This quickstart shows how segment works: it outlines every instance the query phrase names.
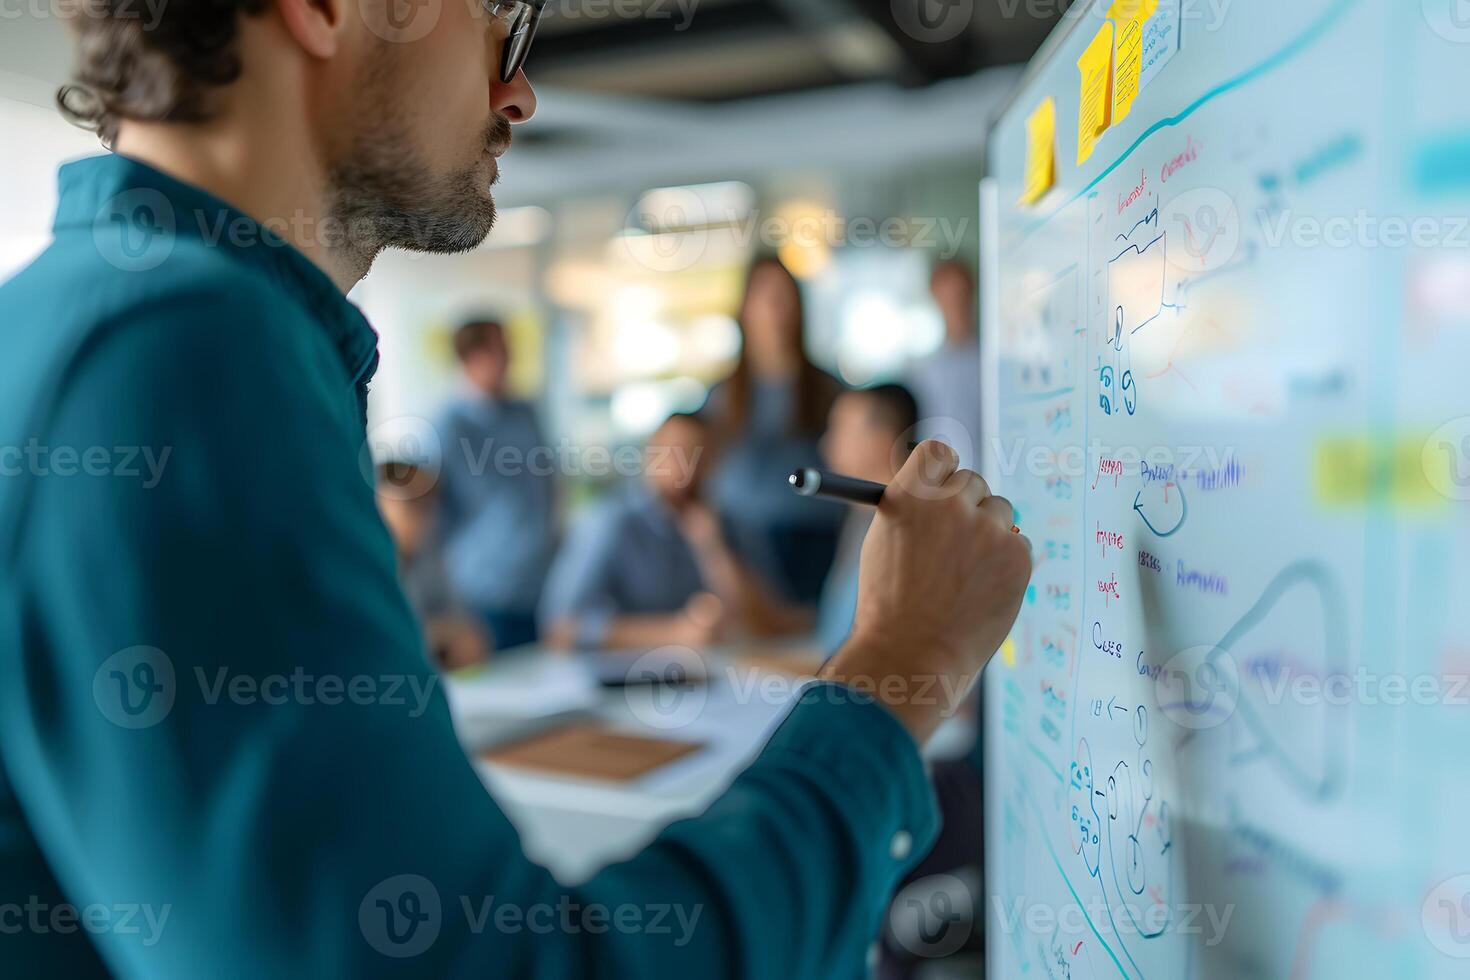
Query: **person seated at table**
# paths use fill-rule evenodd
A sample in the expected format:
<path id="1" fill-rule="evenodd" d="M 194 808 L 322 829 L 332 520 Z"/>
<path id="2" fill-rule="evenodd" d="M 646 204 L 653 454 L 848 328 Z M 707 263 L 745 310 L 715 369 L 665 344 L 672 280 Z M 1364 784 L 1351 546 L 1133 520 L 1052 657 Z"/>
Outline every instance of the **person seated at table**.
<path id="1" fill-rule="evenodd" d="M 832 472 L 885 484 L 890 483 L 908 457 L 911 436 L 920 419 L 916 401 L 908 389 L 895 383 L 845 392 L 835 400 L 821 445 L 823 459 Z M 821 654 L 829 657 L 848 639 L 857 606 L 859 559 L 864 539 L 875 512 L 871 507 L 851 505 L 842 527 L 837 552 L 822 589 L 817 612 L 817 640 Z"/>
<path id="2" fill-rule="evenodd" d="M 435 541 L 439 495 L 436 472 L 409 462 L 385 462 L 377 467 L 377 498 L 379 510 L 395 544 L 400 578 L 410 605 L 424 628 L 428 657 L 440 670 L 452 671 L 487 662 L 491 653 L 491 642 L 481 622 L 461 608 L 455 599 L 441 553 Z"/>
<path id="3" fill-rule="evenodd" d="M 644 475 L 599 504 L 580 521 L 554 564 L 543 603 L 542 619 L 550 646 L 571 649 L 632 649 L 674 645 L 697 648 L 714 645 L 735 632 L 771 635 L 800 628 L 802 616 L 767 595 L 763 586 L 728 548 L 718 520 L 700 496 L 710 461 L 708 422 L 693 414 L 674 414 L 657 429 L 644 448 Z"/>

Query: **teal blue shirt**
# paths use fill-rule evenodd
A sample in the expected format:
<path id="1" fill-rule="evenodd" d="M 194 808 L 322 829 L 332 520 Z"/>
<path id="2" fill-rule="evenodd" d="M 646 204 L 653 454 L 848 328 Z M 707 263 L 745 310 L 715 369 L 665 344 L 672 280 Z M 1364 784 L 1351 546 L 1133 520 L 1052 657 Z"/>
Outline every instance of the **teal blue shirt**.
<path id="1" fill-rule="evenodd" d="M 570 890 L 524 857 L 515 832 L 465 759 L 395 576 L 394 552 L 376 511 L 364 441 L 364 401 L 377 358 L 375 334 L 321 272 L 294 249 L 218 199 L 127 159 L 109 155 L 64 167 L 54 245 L 0 291 L 0 960 L 5 976 L 174 978 L 347 977 L 858 977 L 893 884 L 926 849 L 936 830 L 932 795 L 912 739 L 886 710 L 829 684 L 810 687 L 758 759 L 703 816 L 673 825 L 639 855 Z"/>

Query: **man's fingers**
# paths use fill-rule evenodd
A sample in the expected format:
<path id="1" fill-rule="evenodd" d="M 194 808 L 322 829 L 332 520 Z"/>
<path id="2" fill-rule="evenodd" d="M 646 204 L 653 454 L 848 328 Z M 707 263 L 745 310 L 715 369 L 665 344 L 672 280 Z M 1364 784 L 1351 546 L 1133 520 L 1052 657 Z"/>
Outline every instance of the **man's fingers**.
<path id="1" fill-rule="evenodd" d="M 1014 527 L 1015 513 L 1012 503 L 1007 498 L 996 496 L 987 496 L 979 505 L 981 511 L 1001 524 L 1008 530 Z"/>
<path id="2" fill-rule="evenodd" d="M 957 470 L 946 482 L 946 489 L 959 496 L 967 506 L 977 507 L 990 496 L 990 489 L 986 481 L 978 474 L 969 470 Z"/>
<path id="3" fill-rule="evenodd" d="M 947 481 L 956 473 L 959 463 L 958 455 L 950 446 L 934 440 L 929 440 L 920 444 L 911 455 L 893 481 L 893 485 L 911 496 L 926 499 L 936 499 L 944 494 Z"/>

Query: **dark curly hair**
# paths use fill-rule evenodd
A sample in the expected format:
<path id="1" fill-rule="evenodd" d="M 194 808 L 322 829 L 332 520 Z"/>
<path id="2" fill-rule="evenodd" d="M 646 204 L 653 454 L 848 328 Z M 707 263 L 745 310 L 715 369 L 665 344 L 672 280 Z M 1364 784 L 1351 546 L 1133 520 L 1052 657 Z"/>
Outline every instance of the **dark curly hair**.
<path id="1" fill-rule="evenodd" d="M 153 23 L 144 23 L 136 0 L 85 0 L 85 10 L 78 9 L 72 23 L 76 37 L 77 65 L 73 80 L 57 92 L 57 105 L 64 116 L 75 124 L 95 131 L 106 145 L 113 145 L 122 120 L 200 122 L 210 117 L 213 90 L 236 81 L 242 69 L 236 45 L 240 16 L 263 14 L 270 0 L 167 0 Z M 66 0 L 72 6 L 84 0 Z"/>

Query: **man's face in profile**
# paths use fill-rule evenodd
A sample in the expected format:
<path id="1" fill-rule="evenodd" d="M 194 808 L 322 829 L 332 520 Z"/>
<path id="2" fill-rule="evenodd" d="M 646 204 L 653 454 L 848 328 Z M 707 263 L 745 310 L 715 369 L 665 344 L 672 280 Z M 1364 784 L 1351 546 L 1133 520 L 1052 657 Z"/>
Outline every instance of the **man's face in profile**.
<path id="1" fill-rule="evenodd" d="M 332 213 L 346 222 L 348 240 L 378 240 L 382 245 L 427 252 L 458 252 L 476 247 L 488 234 L 496 216 L 491 188 L 499 176 L 498 158 L 511 143 L 511 122 L 530 117 L 535 100 L 522 74 L 508 85 L 500 81 L 501 51 L 508 25 L 475 0 L 363 0 L 356 8 L 366 27 L 347 91 L 330 132 L 329 179 Z"/>

